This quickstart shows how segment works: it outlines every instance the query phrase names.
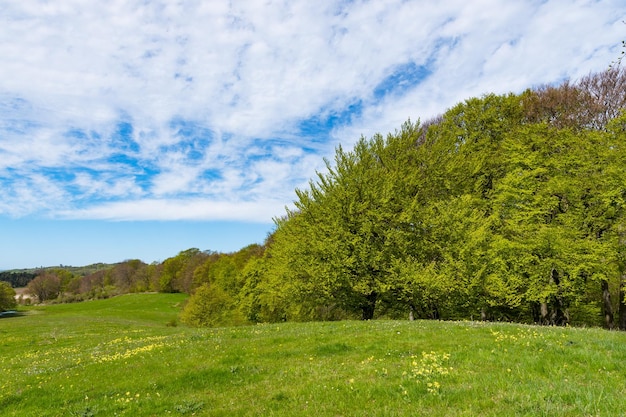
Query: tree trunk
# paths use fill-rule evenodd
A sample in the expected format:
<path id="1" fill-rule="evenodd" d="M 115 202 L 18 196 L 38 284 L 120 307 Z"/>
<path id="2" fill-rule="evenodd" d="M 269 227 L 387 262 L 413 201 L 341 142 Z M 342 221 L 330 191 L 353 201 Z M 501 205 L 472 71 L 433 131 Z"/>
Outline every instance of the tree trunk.
<path id="1" fill-rule="evenodd" d="M 541 318 L 540 323 L 541 325 L 545 325 L 549 324 L 548 311 L 548 307 L 547 303 L 543 302 L 540 305 L 540 314 Z"/>
<path id="2" fill-rule="evenodd" d="M 366 296 L 361 308 L 362 308 L 362 320 L 371 320 L 374 316 L 375 306 L 377 299 L 377 292 L 372 292 Z"/>
<path id="3" fill-rule="evenodd" d="M 413 305 L 411 305 L 409 306 L 410 310 L 409 315 L 409 319 L 410 321 L 414 321 L 415 319 L 414 313 L 415 309 Z"/>
<path id="4" fill-rule="evenodd" d="M 534 324 L 541 324 L 541 318 L 540 303 L 536 302 L 531 302 L 530 306 L 533 319 Z"/>
<path id="5" fill-rule="evenodd" d="M 618 308 L 619 321 L 618 325 L 620 330 L 626 330 L 626 302 L 624 298 L 626 294 L 626 275 L 622 275 L 620 283 L 619 294 L 619 310 Z"/>
<path id="6" fill-rule="evenodd" d="M 606 280 L 602 280 L 601 283 L 603 303 L 603 307 L 605 320 L 606 325 L 608 329 L 612 330 L 614 326 L 614 315 L 611 300 L 608 281 Z"/>
<path id="7" fill-rule="evenodd" d="M 558 296 L 555 301 L 555 306 L 551 318 L 551 324 L 558 326 L 563 326 L 567 325 L 568 321 L 568 313 L 564 310 L 562 301 Z"/>
<path id="8" fill-rule="evenodd" d="M 438 309 L 437 304 L 433 303 L 432 305 L 431 303 L 431 318 L 434 320 L 438 320 L 440 319 L 440 315 Z"/>
<path id="9" fill-rule="evenodd" d="M 551 324 L 559 326 L 563 326 L 567 324 L 569 320 L 567 312 L 565 311 L 565 307 L 563 299 L 559 293 L 560 291 L 560 279 L 559 274 L 557 270 L 553 268 L 551 272 L 551 277 L 554 283 L 559 289 L 556 294 L 553 298 L 553 302 L 554 308 L 551 317 Z"/>

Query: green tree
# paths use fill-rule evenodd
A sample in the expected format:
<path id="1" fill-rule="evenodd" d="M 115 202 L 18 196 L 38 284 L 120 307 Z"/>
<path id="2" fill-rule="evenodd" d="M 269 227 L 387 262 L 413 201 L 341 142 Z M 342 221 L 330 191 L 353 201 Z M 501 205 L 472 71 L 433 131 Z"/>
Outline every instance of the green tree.
<path id="1" fill-rule="evenodd" d="M 265 247 L 253 244 L 233 253 L 210 253 L 202 258 L 203 262 L 198 265 L 195 261 L 192 277 L 192 295 L 181 316 L 181 321 L 198 326 L 208 326 L 241 324 L 249 314 L 241 301 L 246 300 L 252 301 L 252 298 L 243 296 L 241 291 L 249 279 L 248 288 L 255 284 L 252 279 L 246 272 L 248 263 L 253 263 L 262 256 Z"/>
<path id="2" fill-rule="evenodd" d="M 209 254 L 203 252 L 196 248 L 192 248 L 181 252 L 174 257 L 166 259 L 163 263 L 161 274 L 159 278 L 159 291 L 164 292 L 190 292 L 192 288 L 194 271 L 205 261 Z"/>
<path id="3" fill-rule="evenodd" d="M 279 220 L 266 252 L 239 276 L 245 284 L 237 286 L 242 309 L 251 321 L 330 319 L 348 317 L 373 318 L 376 311 L 395 316 L 408 311 L 412 317 L 449 318 L 477 317 L 565 324 L 571 321 L 594 323 L 603 312 L 608 326 L 612 326 L 615 307 L 619 308 L 620 326 L 626 326 L 626 243 L 624 213 L 626 165 L 624 116 L 617 116 L 625 108 L 624 72 L 611 71 L 554 87 L 544 87 L 518 95 L 489 95 L 464 101 L 422 127 L 407 122 L 398 133 L 359 140 L 350 152 L 338 147 L 333 163 L 326 161 L 326 171 L 318 174 L 307 190 L 297 190 L 296 208 Z"/>
<path id="4" fill-rule="evenodd" d="M 414 192 L 411 182 L 415 176 L 404 176 L 406 164 L 412 164 L 421 132 L 418 125 L 407 122 L 401 130 L 384 138 L 379 134 L 368 140 L 361 138 L 350 153 L 339 147 L 336 151 L 334 165 L 327 161 L 327 172 L 318 174 L 317 181 L 311 182 L 308 190 L 297 190 L 296 210 L 288 212 L 287 218 L 278 220 L 276 238 L 270 249 L 271 256 L 283 260 L 283 264 L 272 263 L 291 284 L 295 299 L 299 300 L 301 309 L 298 315 L 302 318 L 315 318 L 320 310 L 326 311 L 336 305 L 346 312 L 359 313 L 362 319 L 373 319 L 376 307 L 396 285 L 392 271 L 395 258 L 404 257 L 403 251 L 410 246 L 405 239 L 413 233 L 411 221 L 403 214 L 406 194 Z"/>
<path id="5" fill-rule="evenodd" d="M 9 283 L 0 280 L 0 311 L 5 311 L 10 310 L 16 307 L 17 303 L 15 298 L 16 294 L 14 290 Z"/>
<path id="6" fill-rule="evenodd" d="M 281 259 L 271 255 L 251 259 L 242 272 L 242 276 L 245 282 L 238 296 L 238 303 L 243 316 L 250 322 L 256 323 L 263 322 L 278 322 L 296 319 L 296 315 L 290 315 L 290 311 L 295 305 L 293 298 L 292 280 L 280 272 L 287 268 L 281 268 L 284 264 Z"/>
<path id="7" fill-rule="evenodd" d="M 210 327 L 242 324 L 245 320 L 231 297 L 219 287 L 206 284 L 201 285 L 190 298 L 184 308 L 181 314 L 181 321 L 192 326 L 210 326 Z"/>
<path id="8" fill-rule="evenodd" d="M 506 158 L 507 174 L 497 185 L 494 202 L 494 215 L 500 224 L 498 231 L 500 249 L 514 248 L 517 259 L 509 265 L 509 271 L 523 278 L 525 283 L 524 300 L 534 305 L 536 320 L 557 324 L 568 323 L 568 307 L 590 301 L 584 299 L 587 284 L 595 281 L 599 288 L 607 275 L 611 273 L 605 245 L 599 228 L 608 218 L 600 219 L 595 205 L 608 190 L 604 170 L 608 161 L 602 141 L 606 134 L 599 131 L 560 129 L 544 124 L 526 125 L 511 133 L 506 144 Z"/>

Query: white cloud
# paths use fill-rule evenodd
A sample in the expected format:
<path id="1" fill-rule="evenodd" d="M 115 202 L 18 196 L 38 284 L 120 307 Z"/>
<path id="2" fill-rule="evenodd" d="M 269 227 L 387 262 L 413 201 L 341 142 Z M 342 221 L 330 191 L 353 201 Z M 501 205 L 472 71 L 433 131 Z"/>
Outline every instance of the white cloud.
<path id="1" fill-rule="evenodd" d="M 219 220 L 228 221 L 232 220 L 256 222 L 262 219 L 266 222 L 270 222 L 272 218 L 280 214 L 286 206 L 283 202 L 269 199 L 264 201 L 211 201 L 204 199 L 142 199 L 144 200 L 107 203 L 84 209 L 59 210 L 57 214 L 59 218 L 111 220 L 120 221 L 145 220 Z"/>
<path id="2" fill-rule="evenodd" d="M 617 0 L 500 2 L 495 0 L 426 2 L 408 1 L 280 1 L 212 2 L 126 1 L 96 2 L 81 1 L 5 0 L 0 8 L 0 193 L 0 215 L 42 213 L 50 216 L 147 219 L 182 218 L 268 220 L 289 204 L 295 187 L 303 187 L 339 142 L 349 147 L 361 134 L 392 131 L 407 119 L 426 119 L 467 98 L 489 92 L 503 93 L 604 69 L 617 55 L 625 32 L 626 5 Z M 382 97 L 375 88 L 411 63 L 430 72 L 424 80 L 409 80 L 405 87 Z M 302 122 L 315 120 L 318 128 L 302 133 Z M 133 129 L 120 132 L 124 122 Z"/>
<path id="3" fill-rule="evenodd" d="M 425 120 L 443 112 L 455 104 L 468 98 L 491 92 L 499 93 L 516 92 L 539 84 L 559 82 L 565 78 L 577 79 L 590 72 L 604 70 L 616 55 L 620 39 L 625 37 L 626 26 L 620 23 L 626 16 L 626 6 L 616 1 L 572 2 L 547 1 L 541 2 L 498 2 L 487 0 L 480 2 L 466 2 L 459 6 L 460 10 L 431 36 L 424 39 L 436 46 L 435 36 L 452 41 L 431 49 L 434 56 L 433 73 L 420 86 L 409 90 L 401 97 L 391 97 L 367 108 L 360 121 L 337 132 L 339 139 L 345 142 L 360 132 L 368 135 L 392 130 L 408 118 Z"/>

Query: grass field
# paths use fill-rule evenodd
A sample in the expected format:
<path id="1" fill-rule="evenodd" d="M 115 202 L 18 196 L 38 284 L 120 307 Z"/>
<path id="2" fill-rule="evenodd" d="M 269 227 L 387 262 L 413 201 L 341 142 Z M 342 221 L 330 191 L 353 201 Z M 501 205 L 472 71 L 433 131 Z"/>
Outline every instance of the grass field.
<path id="1" fill-rule="evenodd" d="M 270 324 L 235 328 L 197 329 L 172 325 L 186 296 L 174 294 L 134 294 L 99 301 L 29 308 L 24 316 L 0 319 L 0 416 L 289 416 L 626 416 L 626 334 L 598 329 L 555 328 L 469 322 L 387 321 Z"/>

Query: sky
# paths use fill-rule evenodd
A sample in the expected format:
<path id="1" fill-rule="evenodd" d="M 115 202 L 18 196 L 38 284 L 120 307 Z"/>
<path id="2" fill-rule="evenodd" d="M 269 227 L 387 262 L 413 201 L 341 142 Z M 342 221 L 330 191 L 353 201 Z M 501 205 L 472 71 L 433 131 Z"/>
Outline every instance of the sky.
<path id="1" fill-rule="evenodd" d="M 347 150 L 362 136 L 392 132 L 407 120 L 427 120 L 466 99 L 488 93 L 518 93 L 530 87 L 577 79 L 592 72 L 603 71 L 620 56 L 626 33 L 626 2 L 622 0 L 577 1 L 427 0 L 282 0 L 201 1 L 125 0 L 1 0 L 0 5 L 0 269 L 119 262 L 129 258 L 158 263 L 189 247 L 229 253 L 253 243 L 262 243 L 274 227 L 273 219 L 284 215 L 295 199 L 295 188 L 304 189 L 340 144 Z"/>

